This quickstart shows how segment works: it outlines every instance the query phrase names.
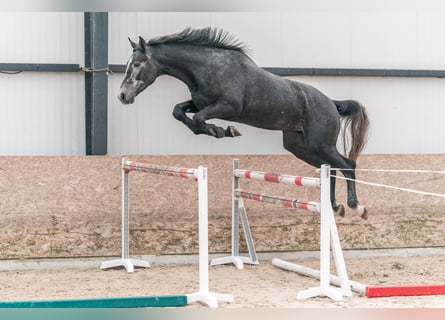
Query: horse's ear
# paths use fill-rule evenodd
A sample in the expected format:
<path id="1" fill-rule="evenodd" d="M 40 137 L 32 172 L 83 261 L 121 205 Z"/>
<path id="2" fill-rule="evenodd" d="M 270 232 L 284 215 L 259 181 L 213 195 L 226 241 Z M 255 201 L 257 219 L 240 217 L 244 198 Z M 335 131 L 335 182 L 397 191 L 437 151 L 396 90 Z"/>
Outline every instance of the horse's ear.
<path id="1" fill-rule="evenodd" d="M 137 45 L 135 42 L 133 42 L 128 36 L 128 39 L 133 49 L 135 49 Z"/>
<path id="2" fill-rule="evenodd" d="M 139 37 L 139 46 L 143 49 L 144 53 L 147 45 L 145 40 L 140 36 Z"/>

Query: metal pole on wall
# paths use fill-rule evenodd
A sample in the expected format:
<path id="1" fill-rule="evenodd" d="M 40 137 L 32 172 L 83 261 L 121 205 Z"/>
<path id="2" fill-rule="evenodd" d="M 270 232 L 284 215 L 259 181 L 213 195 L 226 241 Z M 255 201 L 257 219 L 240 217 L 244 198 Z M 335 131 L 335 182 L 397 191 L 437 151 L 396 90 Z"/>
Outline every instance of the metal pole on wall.
<path id="1" fill-rule="evenodd" d="M 84 19 L 85 51 L 85 114 L 86 126 L 85 130 L 86 144 L 86 155 L 105 155 L 107 151 L 107 97 L 108 93 L 107 86 L 108 56 L 108 12 L 84 12 Z"/>

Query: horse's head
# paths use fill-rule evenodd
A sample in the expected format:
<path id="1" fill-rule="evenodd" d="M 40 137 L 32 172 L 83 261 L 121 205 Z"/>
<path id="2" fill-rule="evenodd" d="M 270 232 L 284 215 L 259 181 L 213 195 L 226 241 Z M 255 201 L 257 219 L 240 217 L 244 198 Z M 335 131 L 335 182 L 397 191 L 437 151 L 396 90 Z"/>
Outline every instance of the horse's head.
<path id="1" fill-rule="evenodd" d="M 128 60 L 124 78 L 120 87 L 120 92 L 118 96 L 119 100 L 124 104 L 129 104 L 133 103 L 136 96 L 151 84 L 152 84 L 159 74 L 159 66 L 152 56 L 152 54 L 145 41 L 142 37 L 138 37 L 140 42 L 136 43 L 129 39 L 131 45 L 133 49 L 133 53 Z"/>

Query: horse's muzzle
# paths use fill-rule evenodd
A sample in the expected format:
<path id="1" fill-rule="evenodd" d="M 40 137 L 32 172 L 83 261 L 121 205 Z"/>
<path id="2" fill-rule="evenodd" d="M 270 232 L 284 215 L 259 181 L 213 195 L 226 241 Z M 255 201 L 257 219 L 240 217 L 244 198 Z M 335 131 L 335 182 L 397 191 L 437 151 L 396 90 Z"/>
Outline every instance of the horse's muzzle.
<path id="1" fill-rule="evenodd" d="M 121 102 L 122 104 L 126 104 L 125 105 L 134 103 L 134 96 L 132 95 L 127 95 L 123 92 L 121 92 L 118 96 L 118 98 Z"/>

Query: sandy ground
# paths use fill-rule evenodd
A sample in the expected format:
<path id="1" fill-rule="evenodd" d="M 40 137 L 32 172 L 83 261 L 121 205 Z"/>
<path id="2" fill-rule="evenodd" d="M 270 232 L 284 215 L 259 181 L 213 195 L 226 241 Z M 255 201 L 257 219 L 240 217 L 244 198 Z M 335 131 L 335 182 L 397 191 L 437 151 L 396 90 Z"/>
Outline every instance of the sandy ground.
<path id="1" fill-rule="evenodd" d="M 121 268 L 104 271 L 97 268 L 48 270 L 50 269 L 5 271 L 0 271 L 1 294 L 2 300 L 68 299 L 73 298 L 187 294 L 198 291 L 198 266 L 193 264 L 186 265 L 153 265 L 148 269 L 136 269 L 134 273 L 127 273 Z M 230 265 L 210 267 L 210 291 L 234 295 L 235 303 L 220 303 L 220 308 L 266 308 L 270 307 L 289 308 L 317 308 L 321 307 L 338 308 L 366 308 L 370 307 L 391 308 L 413 307 L 418 308 L 445 307 L 445 295 L 408 297 L 368 298 L 357 293 L 338 302 L 323 297 L 297 301 L 296 296 L 298 291 L 317 286 L 319 281 L 276 268 L 267 260 L 256 266 L 246 265 L 242 271 Z M 346 261 L 350 279 L 369 285 L 432 284 L 445 283 L 445 274 L 443 270 L 445 255 L 425 255 L 410 257 L 381 257 L 349 259 Z M 295 262 L 317 268 L 319 261 L 313 259 Z M 193 303 L 185 308 L 204 308 L 200 303 Z"/>
<path id="2" fill-rule="evenodd" d="M 120 157 L 0 157 L 0 259 L 15 259 L 114 256 L 121 253 L 121 194 Z M 105 271 L 99 270 L 99 265 L 88 269 L 49 269 L 0 271 L 0 300 L 59 299 L 94 297 L 187 294 L 198 291 L 198 265 L 158 265 L 154 264 L 151 269 L 139 269 L 130 275 L 121 269 Z M 351 249 L 444 247 L 445 203 L 443 198 L 425 198 L 392 190 L 376 189 L 360 185 L 358 190 L 371 215 L 366 222 L 349 210 L 344 218 L 336 218 L 343 249 Z M 168 180 L 156 179 L 134 174 L 131 179 L 131 253 L 137 255 L 147 254 L 180 255 L 196 254 L 198 246 L 196 193 L 186 179 Z M 248 266 L 243 270 L 237 270 L 232 266 L 210 267 L 210 289 L 214 292 L 232 294 L 236 301 L 232 304 L 221 304 L 221 308 L 257 308 L 278 307 L 282 308 L 353 307 L 445 307 L 445 296 L 399 297 L 369 299 L 358 294 L 336 303 L 324 297 L 299 301 L 295 297 L 300 290 L 316 286 L 318 282 L 272 266 L 270 260 L 265 260 L 258 266 Z M 246 206 L 257 252 L 317 250 L 319 246 L 317 218 L 312 214 L 264 204 L 251 202 Z M 144 156 L 131 159 L 149 163 L 176 165 L 187 164 L 190 168 L 207 163 L 209 170 L 209 247 L 211 253 L 229 252 L 230 248 L 231 212 L 232 156 Z M 348 271 L 351 279 L 370 285 L 430 284 L 445 283 L 443 268 L 445 253 L 412 257 L 400 256 L 347 259 Z M 443 170 L 445 155 L 367 155 L 360 158 L 360 168 L 420 169 Z M 443 193 L 444 175 L 429 174 L 415 175 L 382 174 L 360 172 L 359 179 L 432 192 Z M 313 176 L 315 170 L 290 156 L 240 156 L 242 167 L 264 171 Z M 274 194 L 289 195 L 289 186 L 268 184 L 263 191 Z M 296 189 L 295 194 L 302 199 L 314 199 L 311 189 Z M 345 183 L 338 183 L 338 199 L 345 199 Z M 316 268 L 319 260 L 305 261 L 301 263 Z M 203 308 L 200 304 L 194 303 L 186 308 Z M 242 187 L 250 188 L 247 180 Z"/>

